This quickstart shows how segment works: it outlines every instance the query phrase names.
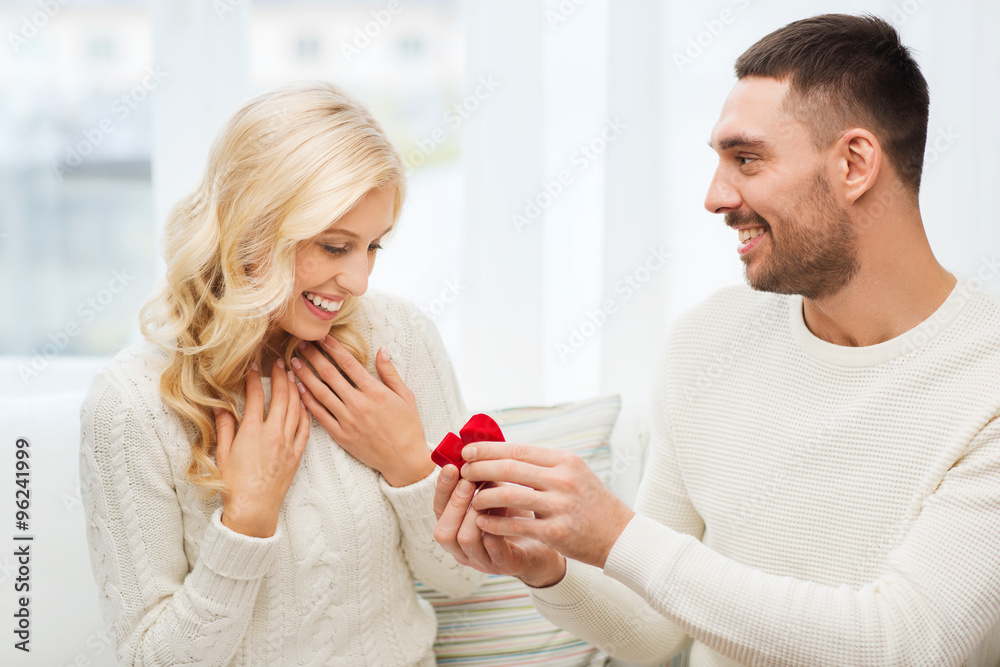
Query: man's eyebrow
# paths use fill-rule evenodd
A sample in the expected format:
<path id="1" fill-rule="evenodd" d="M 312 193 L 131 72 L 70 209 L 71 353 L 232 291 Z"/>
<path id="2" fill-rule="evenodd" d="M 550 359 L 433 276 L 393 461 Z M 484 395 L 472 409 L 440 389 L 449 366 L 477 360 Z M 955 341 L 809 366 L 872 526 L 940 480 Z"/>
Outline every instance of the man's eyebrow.
<path id="1" fill-rule="evenodd" d="M 736 135 L 720 140 L 717 151 L 725 151 L 734 148 L 758 148 L 762 146 L 766 146 L 766 142 L 761 138 L 748 135 Z M 709 138 L 708 143 L 709 147 L 716 149 L 716 147 Z"/>
<path id="2" fill-rule="evenodd" d="M 330 228 L 321 233 L 324 234 L 335 234 L 345 236 L 352 239 L 358 239 L 358 235 L 351 231 L 344 229 Z M 375 238 L 381 238 L 387 234 L 392 230 L 393 226 L 389 227 Z"/>

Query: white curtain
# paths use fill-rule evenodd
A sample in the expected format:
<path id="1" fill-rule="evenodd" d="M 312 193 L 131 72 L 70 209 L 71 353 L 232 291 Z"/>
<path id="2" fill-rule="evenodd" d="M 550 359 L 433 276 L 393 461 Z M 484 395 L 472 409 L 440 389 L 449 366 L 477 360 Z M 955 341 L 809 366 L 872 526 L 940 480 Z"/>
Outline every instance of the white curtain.
<path id="1" fill-rule="evenodd" d="M 625 408 L 614 439 L 630 450 L 647 428 L 650 393 L 665 333 L 675 316 L 721 287 L 743 281 L 733 234 L 702 205 L 717 157 L 705 144 L 720 108 L 733 83 L 732 64 L 741 52 L 768 32 L 795 19 L 826 12 L 873 12 L 894 21 L 921 65 L 931 89 L 930 133 L 922 196 L 925 223 L 938 256 L 947 267 L 970 276 L 982 271 L 988 287 L 998 289 L 1000 277 L 989 275 L 1000 251 L 1000 229 L 991 216 L 995 185 L 999 180 L 1000 52 L 991 32 L 1000 22 L 1000 7 L 986 0 L 935 3 L 925 0 L 766 2 L 762 0 L 713 0 L 695 5 L 661 0 L 463 0 L 460 5 L 465 35 L 465 80 L 462 95 L 470 110 L 459 127 L 463 137 L 461 192 L 433 194 L 462 202 L 454 277 L 462 287 L 447 309 L 460 325 L 443 329 L 471 409 L 558 402 L 604 393 L 622 393 Z M 192 184 L 214 130 L 248 94 L 245 69 L 249 1 L 228 3 L 234 10 L 220 17 L 212 4 L 189 0 L 153 0 L 154 57 L 173 77 L 158 93 L 154 164 L 157 217 Z M 416 293 L 401 277 L 385 287 L 407 294 Z M 414 197 L 421 197 L 419 174 L 413 180 Z"/>
<path id="2" fill-rule="evenodd" d="M 734 234 L 702 206 L 717 156 L 705 143 L 734 79 L 731 66 L 738 55 L 765 34 L 796 19 L 827 12 L 880 14 L 894 23 L 920 63 L 931 90 L 930 131 L 921 203 L 932 244 L 945 267 L 970 276 L 982 271 L 988 287 L 1000 291 L 1000 275 L 990 275 L 1000 255 L 1000 230 L 991 213 L 1000 164 L 994 157 L 1000 145 L 1000 52 L 991 32 L 1000 20 L 1000 6 L 985 0 L 938 3 L 917 0 L 870 2 L 719 0 L 695 4 L 649 0 L 569 0 L 494 2 L 465 0 L 469 83 L 485 71 L 501 72 L 504 85 L 484 111 L 467 121 L 463 160 L 466 183 L 467 271 L 475 288 L 465 311 L 463 378 L 472 403 L 495 405 L 568 400 L 600 392 L 622 393 L 625 409 L 617 441 L 629 443 L 646 428 L 651 388 L 667 326 L 680 313 L 723 286 L 743 281 Z M 625 129 L 583 170 L 573 158 L 580 146 L 596 138 L 607 119 L 621 119 Z M 540 212 L 519 235 L 510 218 L 529 209 L 532 198 Z M 654 247 L 671 254 L 663 269 L 643 271 Z M 551 198 L 560 170 L 569 170 L 573 183 Z M 624 277 L 631 276 L 640 289 L 629 289 Z M 558 346 L 583 342 L 577 351 Z M 601 307 L 609 298 L 616 313 Z"/>

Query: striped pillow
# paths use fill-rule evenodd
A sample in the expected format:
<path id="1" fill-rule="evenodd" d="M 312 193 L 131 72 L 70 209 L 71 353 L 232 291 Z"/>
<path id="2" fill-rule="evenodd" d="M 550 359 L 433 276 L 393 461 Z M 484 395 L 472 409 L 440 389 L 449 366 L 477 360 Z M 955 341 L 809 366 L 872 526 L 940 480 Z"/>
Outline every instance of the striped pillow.
<path id="1" fill-rule="evenodd" d="M 438 633 L 434 648 L 438 665 L 503 666 L 508 667 L 543 664 L 558 667 L 606 665 L 608 658 L 604 653 L 546 620 L 533 607 L 525 585 L 514 577 L 490 575 L 478 591 L 466 598 L 452 600 L 418 582 L 418 592 L 435 607 L 438 623 Z M 609 438 L 620 410 L 620 397 L 615 395 L 550 407 L 522 407 L 489 412 L 501 427 L 508 441 L 558 448 L 578 453 L 605 482 L 613 478 L 611 471 L 612 459 Z"/>

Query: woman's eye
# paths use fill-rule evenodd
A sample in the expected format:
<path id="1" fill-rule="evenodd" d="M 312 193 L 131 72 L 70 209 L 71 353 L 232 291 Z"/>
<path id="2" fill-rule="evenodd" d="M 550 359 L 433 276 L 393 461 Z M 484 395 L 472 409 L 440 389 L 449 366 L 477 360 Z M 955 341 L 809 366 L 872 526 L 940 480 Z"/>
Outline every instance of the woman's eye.
<path id="1" fill-rule="evenodd" d="M 322 250 L 328 254 L 336 256 L 344 255 L 348 252 L 348 248 L 328 245 L 324 244 L 319 244 Z M 368 252 L 376 252 L 384 248 L 380 244 L 374 243 L 368 247 Z"/>

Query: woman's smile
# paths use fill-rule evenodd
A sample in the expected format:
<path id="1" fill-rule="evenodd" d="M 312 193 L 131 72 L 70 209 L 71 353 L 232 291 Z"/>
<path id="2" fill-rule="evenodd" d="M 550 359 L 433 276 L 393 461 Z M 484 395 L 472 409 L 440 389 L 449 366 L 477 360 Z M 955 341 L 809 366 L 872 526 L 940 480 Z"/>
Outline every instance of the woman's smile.
<path id="1" fill-rule="evenodd" d="M 309 310 L 316 316 L 324 320 L 329 320 L 335 317 L 342 305 L 344 298 L 339 298 L 313 292 L 309 291 L 304 291 L 302 296 Z"/>

